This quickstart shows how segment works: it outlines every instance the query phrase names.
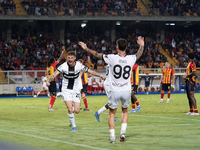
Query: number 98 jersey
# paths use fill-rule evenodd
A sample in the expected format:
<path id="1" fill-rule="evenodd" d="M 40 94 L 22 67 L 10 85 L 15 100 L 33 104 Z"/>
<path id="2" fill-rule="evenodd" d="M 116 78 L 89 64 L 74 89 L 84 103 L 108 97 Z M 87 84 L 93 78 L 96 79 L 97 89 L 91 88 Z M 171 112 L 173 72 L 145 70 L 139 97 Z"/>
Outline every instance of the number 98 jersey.
<path id="1" fill-rule="evenodd" d="M 136 61 L 136 55 L 127 55 L 124 57 L 119 56 L 118 54 L 107 54 L 109 55 L 104 54 L 103 57 L 104 61 L 109 65 L 109 87 L 111 91 L 118 91 L 116 92 L 122 91 L 126 91 L 131 90 L 131 82 L 130 77 L 131 79 L 132 68 Z"/>

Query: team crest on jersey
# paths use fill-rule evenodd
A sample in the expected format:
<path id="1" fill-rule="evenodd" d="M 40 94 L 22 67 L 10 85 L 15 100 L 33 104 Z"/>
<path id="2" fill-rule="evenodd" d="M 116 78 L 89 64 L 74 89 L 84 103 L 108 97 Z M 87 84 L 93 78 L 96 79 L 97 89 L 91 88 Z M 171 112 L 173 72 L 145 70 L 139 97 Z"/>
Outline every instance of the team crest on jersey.
<path id="1" fill-rule="evenodd" d="M 77 73 L 78 73 L 78 70 L 74 71 Z"/>

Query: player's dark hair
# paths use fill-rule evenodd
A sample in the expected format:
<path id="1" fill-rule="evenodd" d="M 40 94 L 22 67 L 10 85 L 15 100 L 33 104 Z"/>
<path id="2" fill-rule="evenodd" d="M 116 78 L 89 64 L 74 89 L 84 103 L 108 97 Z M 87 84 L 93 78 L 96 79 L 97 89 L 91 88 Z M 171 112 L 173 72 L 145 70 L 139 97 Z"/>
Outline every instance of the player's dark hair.
<path id="1" fill-rule="evenodd" d="M 76 57 L 76 52 L 74 51 L 70 51 L 66 54 L 69 55 L 71 55 Z"/>
<path id="2" fill-rule="evenodd" d="M 121 38 L 116 41 L 118 42 L 116 42 L 119 49 L 119 50 L 124 51 L 126 50 L 127 44 L 127 40 L 126 40 L 122 38 Z"/>
<path id="3" fill-rule="evenodd" d="M 48 62 L 47 61 L 47 66 L 50 67 L 53 62 L 54 64 L 55 59 L 54 58 L 50 58 Z"/>
<path id="4" fill-rule="evenodd" d="M 188 57 L 193 60 L 194 58 L 194 54 L 192 53 L 190 53 L 189 52 Z"/>
<path id="5" fill-rule="evenodd" d="M 150 73 L 145 73 L 148 75 Z"/>
<path id="6" fill-rule="evenodd" d="M 82 64 L 83 63 L 83 59 L 79 59 L 78 62 L 79 60 Z"/>

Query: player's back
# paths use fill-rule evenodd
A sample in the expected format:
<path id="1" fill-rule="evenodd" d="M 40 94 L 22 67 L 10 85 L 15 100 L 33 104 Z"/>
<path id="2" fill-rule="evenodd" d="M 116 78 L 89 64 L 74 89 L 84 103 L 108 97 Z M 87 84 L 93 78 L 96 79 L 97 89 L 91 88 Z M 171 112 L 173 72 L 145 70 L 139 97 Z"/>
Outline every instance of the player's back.
<path id="1" fill-rule="evenodd" d="M 122 57 L 117 54 L 118 55 L 112 54 L 108 55 L 103 55 L 103 58 L 106 63 L 108 63 L 109 67 L 109 80 L 110 90 L 113 91 L 124 91 L 131 90 L 131 83 L 130 79 L 132 71 L 132 68 L 135 63 L 136 59 L 136 55 L 127 55 L 124 57 Z"/>

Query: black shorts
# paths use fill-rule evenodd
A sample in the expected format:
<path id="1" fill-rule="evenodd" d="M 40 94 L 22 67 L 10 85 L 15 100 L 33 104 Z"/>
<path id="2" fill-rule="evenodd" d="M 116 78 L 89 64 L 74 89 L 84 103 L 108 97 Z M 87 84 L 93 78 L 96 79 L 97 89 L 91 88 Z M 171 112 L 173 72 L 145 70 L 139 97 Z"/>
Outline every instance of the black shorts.
<path id="1" fill-rule="evenodd" d="M 54 81 L 50 82 L 49 91 L 51 94 L 52 94 L 57 91 L 56 83 L 57 82 Z"/>
<path id="2" fill-rule="evenodd" d="M 137 93 L 138 85 L 132 85 L 132 92 Z"/>
<path id="3" fill-rule="evenodd" d="M 195 82 L 191 82 L 188 80 L 186 80 L 186 92 L 189 92 L 194 91 L 195 87 Z"/>
<path id="4" fill-rule="evenodd" d="M 145 83 L 145 87 L 149 87 L 150 84 L 149 83 Z"/>
<path id="5" fill-rule="evenodd" d="M 171 89 L 171 84 L 162 84 L 162 90 L 166 91 L 170 91 Z"/>
<path id="6" fill-rule="evenodd" d="M 81 92 L 85 92 L 86 94 L 88 84 L 84 84 L 86 85 L 83 85 L 83 90 L 82 88 Z"/>

